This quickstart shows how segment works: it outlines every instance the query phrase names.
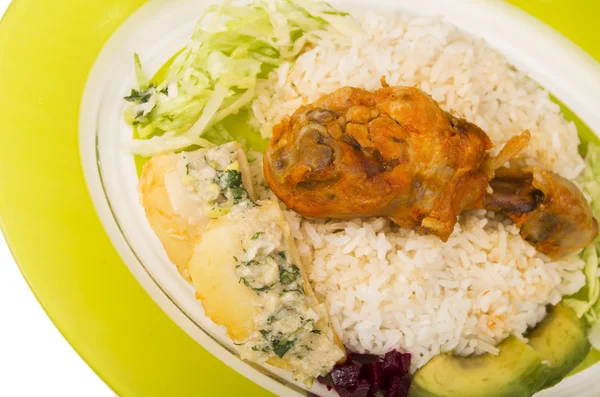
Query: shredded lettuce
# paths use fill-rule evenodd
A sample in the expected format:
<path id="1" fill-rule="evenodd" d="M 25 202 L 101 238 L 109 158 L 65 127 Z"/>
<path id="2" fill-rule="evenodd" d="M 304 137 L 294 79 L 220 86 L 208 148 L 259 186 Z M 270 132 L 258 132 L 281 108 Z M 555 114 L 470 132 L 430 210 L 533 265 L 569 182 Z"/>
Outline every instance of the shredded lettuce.
<path id="1" fill-rule="evenodd" d="M 595 349 L 600 351 L 600 322 L 598 322 L 593 325 L 588 334 L 588 338 L 590 342 Z"/>
<path id="2" fill-rule="evenodd" d="M 200 19 L 190 42 L 175 59 L 168 69 L 165 80 L 156 85 L 150 82 L 143 71 L 139 56 L 134 53 L 134 65 L 137 85 L 125 99 L 130 102 L 124 114 L 126 122 L 135 126 L 138 138 L 130 147 L 136 155 L 150 156 L 158 153 L 180 150 L 198 142 L 200 137 L 210 130 L 223 136 L 223 127 L 213 128 L 218 123 L 248 107 L 254 98 L 257 81 L 284 62 L 292 61 L 307 46 L 328 34 L 352 32 L 356 30 L 354 20 L 323 2 L 312 0 L 255 0 L 245 6 L 226 1 L 220 5 L 209 6 Z"/>
<path id="3" fill-rule="evenodd" d="M 585 166 L 582 177 L 582 183 L 584 190 L 591 198 L 591 204 L 594 215 L 596 219 L 600 219 L 600 147 L 591 142 L 590 141 L 585 159 Z"/>
<path id="4" fill-rule="evenodd" d="M 564 302 L 574 310 L 579 317 L 584 317 L 595 331 L 589 333 L 590 341 L 595 342 L 595 346 L 600 346 L 600 238 L 597 238 L 594 243 L 584 249 L 582 256 L 585 262 L 584 273 L 587 281 L 585 289 L 588 292 L 584 294 L 577 294 L 577 297 L 565 299 Z M 585 167 L 580 182 L 585 193 L 592 199 L 590 204 L 595 218 L 600 220 L 600 147 L 599 147 L 590 142 L 585 160 Z M 596 337 L 595 341 L 591 340 Z"/>
<path id="5" fill-rule="evenodd" d="M 577 314 L 580 318 L 585 316 L 590 323 L 595 323 L 597 320 L 597 313 L 592 309 L 597 302 L 600 295 L 600 281 L 598 278 L 598 265 L 599 261 L 598 256 L 598 250 L 595 243 L 583 249 L 582 257 L 585 262 L 584 272 L 586 280 L 587 293 L 585 297 L 577 297 L 580 299 L 570 298 L 564 299 L 564 303 L 571 307 Z"/>
<path id="6" fill-rule="evenodd" d="M 149 157 L 156 154 L 173 152 L 183 148 L 195 145 L 204 148 L 209 148 L 215 145 L 202 137 L 190 138 L 184 135 L 177 136 L 171 133 L 165 133 L 164 135 L 158 136 L 154 136 L 146 140 L 134 140 L 130 146 L 131 151 L 138 154 L 143 157 Z"/>
<path id="7" fill-rule="evenodd" d="M 139 89 L 141 90 L 145 90 L 149 85 L 149 81 L 142 68 L 141 61 L 138 54 L 134 52 L 134 68 L 136 77 L 136 81 Z"/>

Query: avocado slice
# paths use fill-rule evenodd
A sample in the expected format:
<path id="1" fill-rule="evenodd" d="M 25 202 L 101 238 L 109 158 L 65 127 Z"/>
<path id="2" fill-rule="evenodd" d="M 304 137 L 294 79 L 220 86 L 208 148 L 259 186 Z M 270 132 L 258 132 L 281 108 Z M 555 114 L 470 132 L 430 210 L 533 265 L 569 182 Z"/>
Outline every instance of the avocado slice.
<path id="1" fill-rule="evenodd" d="M 561 303 L 551 309 L 546 318 L 531 331 L 528 337 L 529 343 L 542 357 L 550 368 L 549 376 L 543 388 L 550 387 L 558 383 L 583 361 L 590 351 L 591 347 L 587 337 L 587 329 L 584 320 L 579 318 L 572 309 Z"/>
<path id="2" fill-rule="evenodd" d="M 440 355 L 435 357 L 415 373 L 409 393 L 409 397 L 530 397 L 544 385 L 548 377 L 548 367 L 542 363 L 543 359 L 539 353 L 530 346 L 512 335 L 499 345 L 500 351 L 498 355 L 486 354 L 473 357 L 461 357 L 449 355 Z"/>

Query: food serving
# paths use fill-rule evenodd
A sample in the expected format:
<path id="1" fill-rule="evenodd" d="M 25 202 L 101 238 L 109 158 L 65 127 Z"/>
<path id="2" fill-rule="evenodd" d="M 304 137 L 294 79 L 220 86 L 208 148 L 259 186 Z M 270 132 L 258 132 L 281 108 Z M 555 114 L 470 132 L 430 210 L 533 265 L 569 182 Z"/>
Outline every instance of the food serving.
<path id="1" fill-rule="evenodd" d="M 372 93 L 364 90 L 344 88 L 321 98 L 314 104 L 300 108 L 290 119 L 285 119 L 275 127 L 265 155 L 265 176 L 272 190 L 289 208 L 304 216 L 320 218 L 349 218 L 380 215 L 386 216 L 403 228 L 415 229 L 423 234 L 434 234 L 446 242 L 453 230 L 459 214 L 468 209 L 487 208 L 504 212 L 520 226 L 522 236 L 539 250 L 553 258 L 573 253 L 590 244 L 598 234 L 598 225 L 586 200 L 577 187 L 564 178 L 538 167 L 529 172 L 520 168 L 504 171 L 498 180 L 494 179 L 495 171 L 521 151 L 529 141 L 529 132 L 511 138 L 496 157 L 488 157 L 486 152 L 492 145 L 486 134 L 473 124 L 444 112 L 428 95 L 417 89 L 405 87 L 386 87 Z"/>
<path id="2" fill-rule="evenodd" d="M 126 96 L 125 121 L 134 127 L 131 151 L 144 160 L 138 187 L 143 208 L 170 261 L 192 285 L 207 317 L 224 328 L 241 359 L 282 368 L 310 388 L 316 379 L 344 396 L 530 396 L 563 380 L 600 344 L 600 284 L 598 268 L 598 217 L 600 213 L 600 149 L 591 142 L 581 145 L 574 123 L 567 121 L 548 93 L 483 42 L 440 20 L 402 14 L 379 16 L 372 12 L 353 15 L 322 2 L 273 0 L 213 5 L 200 19 L 190 43 L 152 79 L 146 78 L 139 55 L 133 56 L 138 85 Z"/>

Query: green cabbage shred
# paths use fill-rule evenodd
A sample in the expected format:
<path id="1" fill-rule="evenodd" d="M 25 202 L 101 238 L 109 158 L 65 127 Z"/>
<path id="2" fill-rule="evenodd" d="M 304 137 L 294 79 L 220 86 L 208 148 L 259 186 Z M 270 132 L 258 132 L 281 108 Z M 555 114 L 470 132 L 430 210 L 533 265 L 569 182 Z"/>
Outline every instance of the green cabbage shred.
<path id="1" fill-rule="evenodd" d="M 591 327 L 589 338 L 595 348 L 600 349 L 600 240 L 598 237 L 590 246 L 586 247 L 582 253 L 582 257 L 585 262 L 584 272 L 586 279 L 586 284 L 584 297 L 577 293 L 577 298 L 568 298 L 563 301 L 574 310 L 578 316 L 587 320 Z M 595 218 L 600 220 L 600 147 L 590 142 L 585 160 L 585 167 L 580 182 L 584 191 L 591 199 L 591 206 Z"/>

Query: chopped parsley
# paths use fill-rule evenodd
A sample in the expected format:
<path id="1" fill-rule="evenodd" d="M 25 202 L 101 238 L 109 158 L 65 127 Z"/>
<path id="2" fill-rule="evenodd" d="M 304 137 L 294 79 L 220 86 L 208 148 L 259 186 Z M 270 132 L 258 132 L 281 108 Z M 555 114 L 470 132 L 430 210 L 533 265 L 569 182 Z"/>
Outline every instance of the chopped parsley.
<path id="1" fill-rule="evenodd" d="M 257 240 L 260 236 L 261 235 L 265 233 L 263 232 L 256 232 L 251 238 L 251 240 Z"/>
<path id="2" fill-rule="evenodd" d="M 266 337 L 273 331 L 269 330 L 266 330 L 263 329 L 259 330 L 259 331 L 264 338 L 268 338 Z"/>
<path id="3" fill-rule="evenodd" d="M 284 341 L 274 340 L 272 343 L 273 352 L 280 358 L 283 358 L 284 356 L 287 352 L 289 350 L 294 346 L 295 340 L 290 340 Z"/>
<path id="4" fill-rule="evenodd" d="M 298 293 L 303 295 L 304 294 L 304 290 L 303 287 L 300 286 L 296 288 L 288 288 L 284 289 L 280 296 L 284 296 L 286 292 L 287 293 Z"/>
<path id="5" fill-rule="evenodd" d="M 139 104 L 147 103 L 152 96 L 155 90 L 155 85 L 151 84 L 147 89 L 141 90 L 131 89 L 130 95 L 123 98 L 129 102 L 133 102 Z"/>
<path id="6" fill-rule="evenodd" d="M 246 198 L 246 192 L 244 188 L 240 187 L 238 188 L 232 188 L 230 189 L 234 203 L 235 204 L 239 203 L 240 202 Z"/>
<path id="7" fill-rule="evenodd" d="M 254 351 L 257 351 L 268 352 L 268 348 L 266 347 L 261 347 L 257 345 L 254 346 L 253 345 L 251 349 Z"/>
<path id="8" fill-rule="evenodd" d="M 260 206 L 259 204 L 251 200 L 248 200 L 247 202 L 247 206 L 248 208 L 252 208 L 255 207 Z"/>
<path id="9" fill-rule="evenodd" d="M 286 257 L 286 253 L 284 251 L 280 251 L 276 254 L 280 257 L 279 258 L 285 261 L 287 259 Z"/>
<path id="10" fill-rule="evenodd" d="M 243 282 L 243 283 L 254 291 L 258 293 L 259 292 L 263 292 L 268 290 L 274 286 L 271 285 L 259 287 L 255 287 L 250 284 L 244 277 L 241 277 L 239 282 Z"/>
<path id="11" fill-rule="evenodd" d="M 233 204 L 237 204 L 248 198 L 247 193 L 243 186 L 242 179 L 242 175 L 240 171 L 234 170 L 227 170 L 223 171 L 217 171 L 217 176 L 215 181 L 219 186 L 223 192 L 227 192 L 224 194 L 228 200 L 232 200 Z"/>
<path id="12" fill-rule="evenodd" d="M 282 266 L 279 267 L 280 278 L 280 282 L 284 285 L 288 285 L 294 282 L 297 278 L 300 273 L 299 269 L 295 264 L 294 266 L 293 264 L 288 267 Z"/>
<path id="13" fill-rule="evenodd" d="M 314 330 L 312 330 L 311 333 L 317 334 L 321 334 L 321 331 L 316 329 Z"/>
<path id="14" fill-rule="evenodd" d="M 226 170 L 218 175 L 219 183 L 223 189 L 242 188 L 242 176 L 240 171 L 234 170 Z"/>

